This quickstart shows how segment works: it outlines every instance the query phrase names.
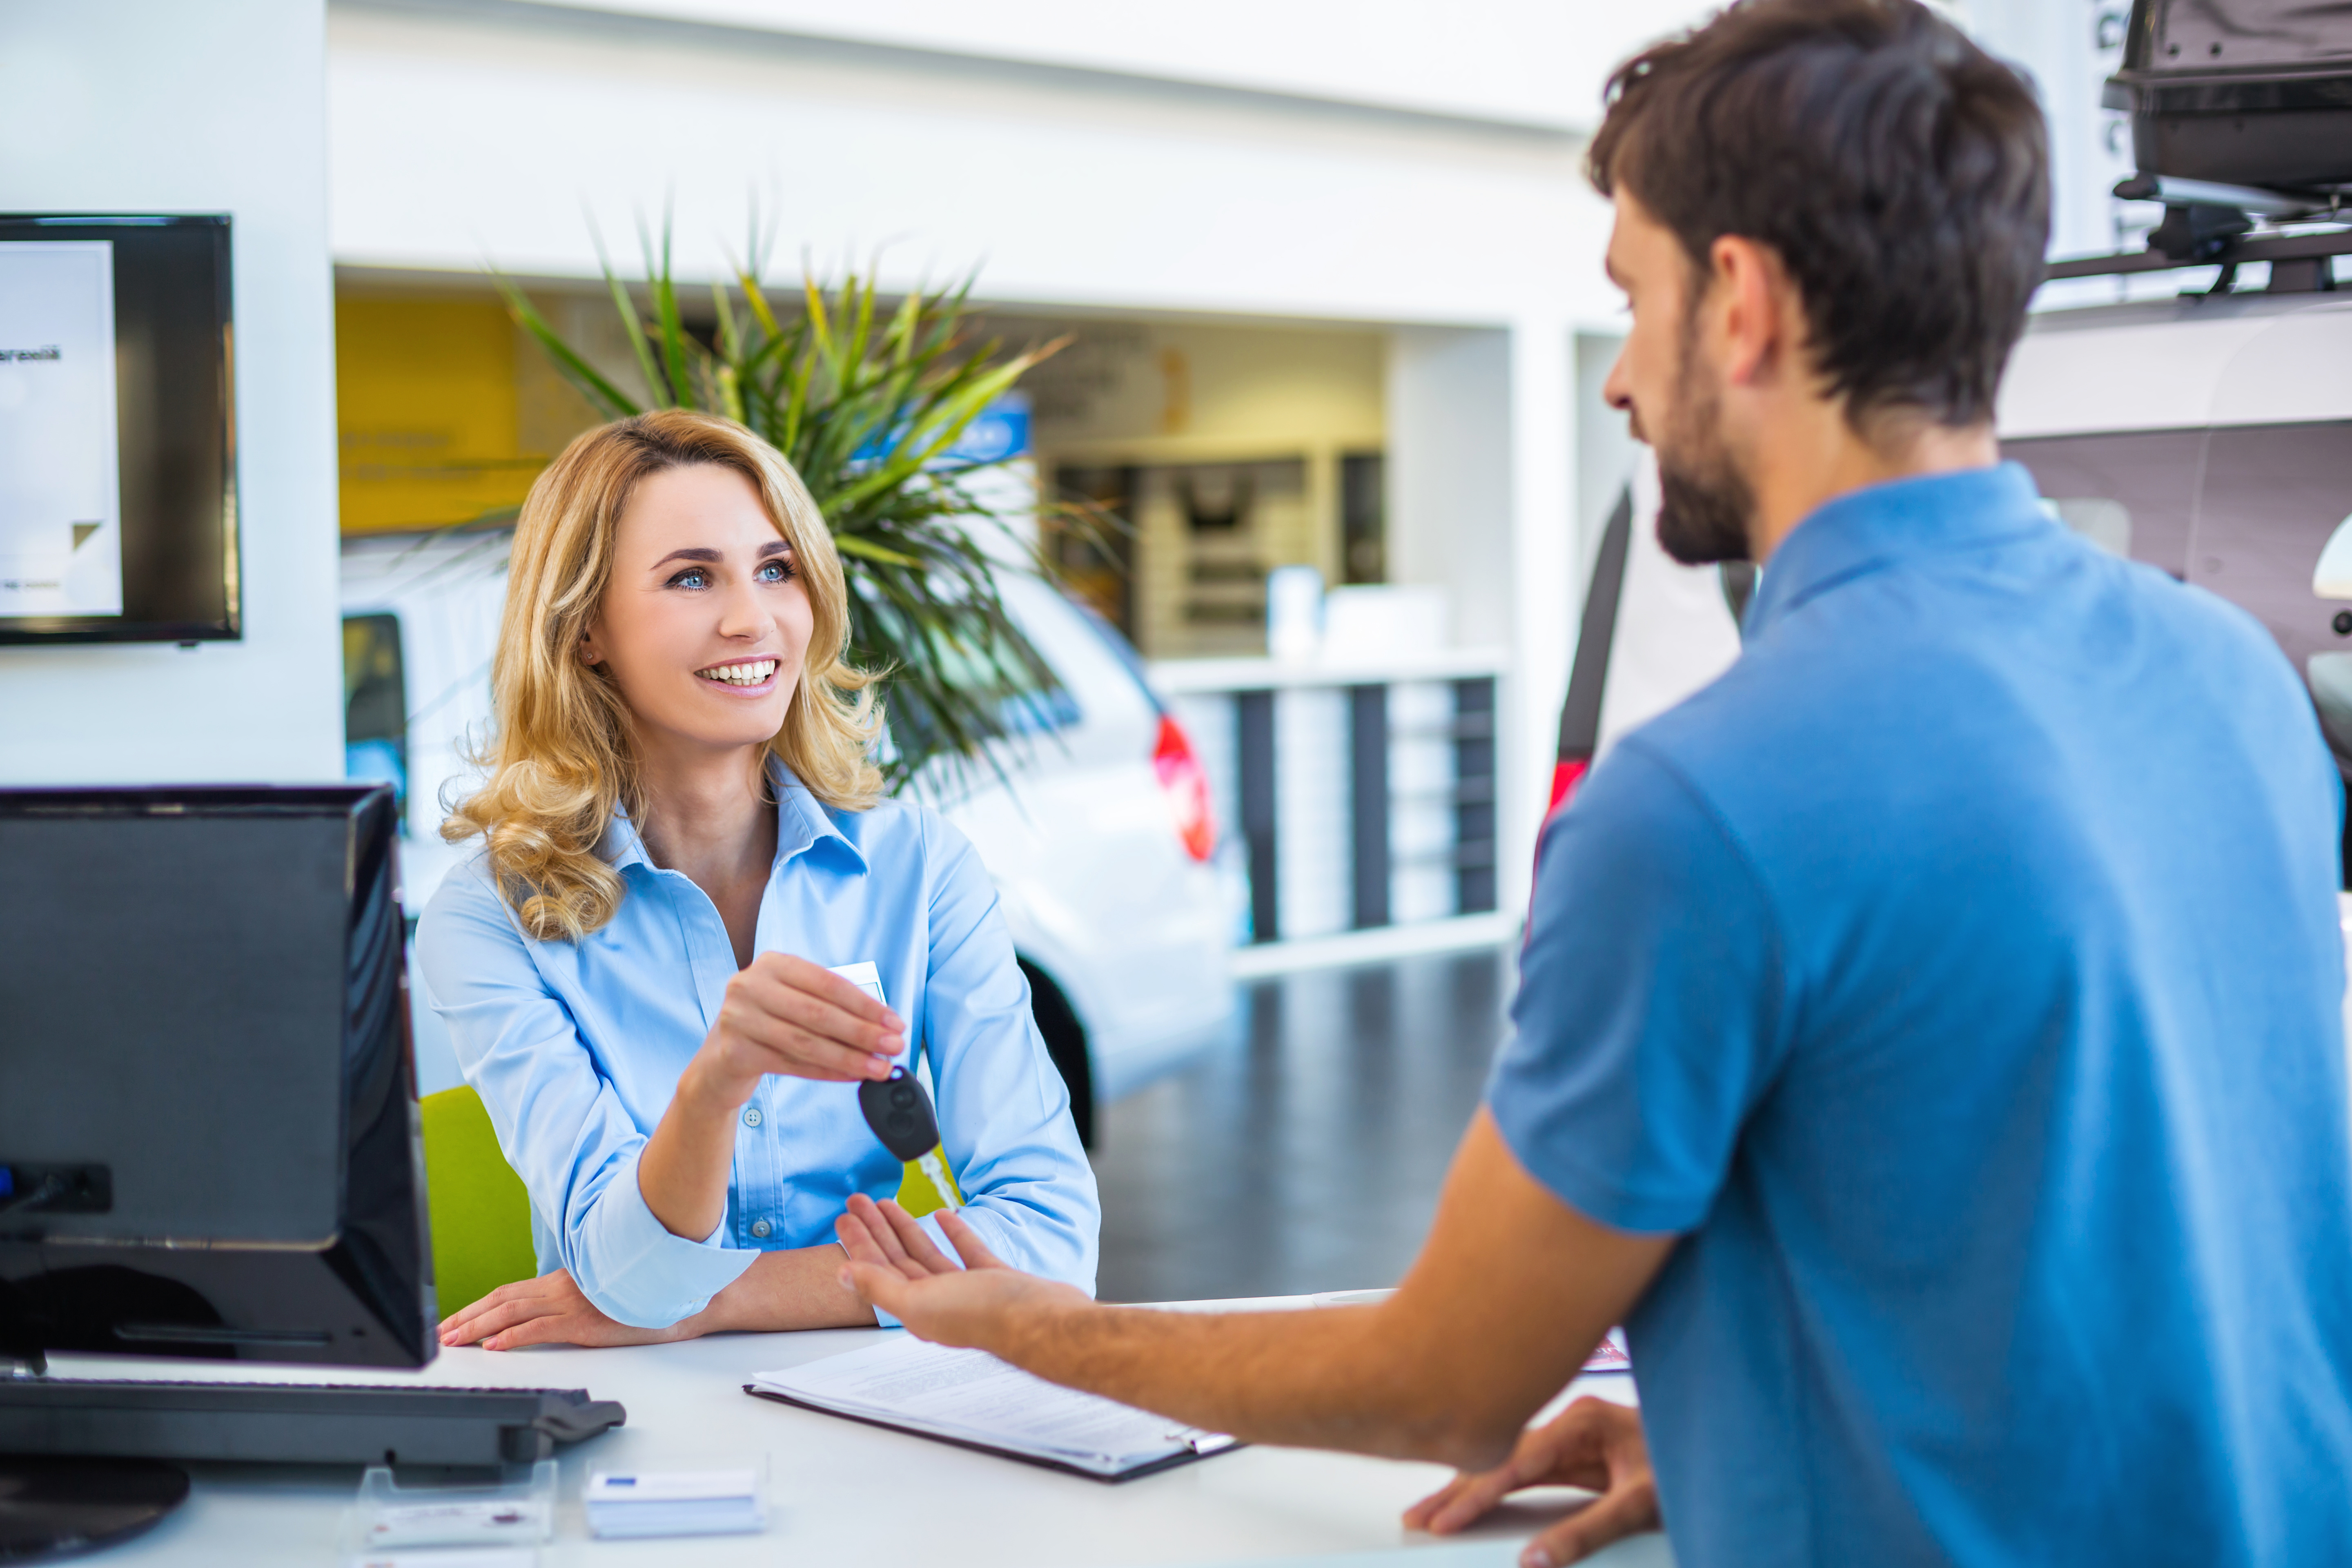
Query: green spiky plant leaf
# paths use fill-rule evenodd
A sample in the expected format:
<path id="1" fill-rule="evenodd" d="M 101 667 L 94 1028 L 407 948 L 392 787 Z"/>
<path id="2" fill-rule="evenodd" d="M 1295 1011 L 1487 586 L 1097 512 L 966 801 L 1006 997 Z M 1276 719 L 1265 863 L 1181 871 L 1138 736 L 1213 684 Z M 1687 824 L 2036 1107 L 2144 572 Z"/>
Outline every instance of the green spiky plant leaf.
<path id="1" fill-rule="evenodd" d="M 753 246 L 732 282 L 711 286 L 715 328 L 705 337 L 688 329 L 672 269 L 668 237 L 645 237 L 646 277 L 633 288 L 604 258 L 604 277 L 649 397 L 640 403 L 562 336 L 509 279 L 499 280 L 511 315 L 564 377 L 606 417 L 626 417 L 654 407 L 684 407 L 721 415 L 751 427 L 790 458 L 831 528 L 848 586 L 852 663 L 880 673 L 890 743 L 880 761 L 894 793 L 922 773 L 953 784 L 979 762 L 1003 777 L 1001 742 L 1029 729 L 1027 709 L 1046 700 L 1056 678 L 1007 610 L 995 582 L 1018 535 L 971 485 L 992 463 L 959 463 L 949 455 L 969 425 L 1061 342 L 1003 355 L 1000 342 L 972 338 L 969 279 L 949 289 L 913 289 L 886 310 L 873 276 L 847 269 L 829 287 L 808 275 L 782 300 L 764 282 L 755 216 Z"/>

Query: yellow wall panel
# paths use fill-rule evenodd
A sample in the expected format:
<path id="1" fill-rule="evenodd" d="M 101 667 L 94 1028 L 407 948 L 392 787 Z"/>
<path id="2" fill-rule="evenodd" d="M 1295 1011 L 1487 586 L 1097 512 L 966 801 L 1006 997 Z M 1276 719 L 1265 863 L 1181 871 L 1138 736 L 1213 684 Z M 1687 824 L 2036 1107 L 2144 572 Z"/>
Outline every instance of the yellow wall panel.
<path id="1" fill-rule="evenodd" d="M 519 503 L 551 454 L 520 449 L 516 333 L 500 302 L 479 299 L 339 294 L 337 304 L 337 384 L 340 426 L 341 525 L 347 533 L 463 523 Z"/>

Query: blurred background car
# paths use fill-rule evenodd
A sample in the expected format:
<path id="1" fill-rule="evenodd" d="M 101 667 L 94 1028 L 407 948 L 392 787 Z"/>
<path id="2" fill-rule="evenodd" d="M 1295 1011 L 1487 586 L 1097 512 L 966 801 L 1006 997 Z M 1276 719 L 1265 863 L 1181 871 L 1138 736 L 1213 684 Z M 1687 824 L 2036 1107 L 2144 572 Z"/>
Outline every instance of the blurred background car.
<path id="1" fill-rule="evenodd" d="M 1209 785 L 1185 731 L 1148 685 L 1140 664 L 1115 630 L 1036 577 L 1007 571 L 999 586 L 1024 631 L 1053 668 L 1057 683 L 1044 698 L 1021 703 L 1014 741 L 1001 744 L 989 764 L 927 777 L 917 787 L 968 836 L 994 879 L 1045 1045 L 1068 1087 L 1081 1135 L 1091 1142 L 1095 1107 L 1222 1036 L 1232 1016 L 1231 951 L 1239 892 L 1217 864 Z M 510 528 L 357 535 L 343 542 L 341 575 L 349 775 L 392 783 L 403 792 L 403 902 L 413 924 L 444 876 L 476 846 L 445 844 L 439 825 L 478 774 L 470 755 L 490 731 L 489 665 L 506 587 Z M 461 1081 L 446 1031 L 427 1005 L 412 953 L 410 977 L 420 1093 Z"/>

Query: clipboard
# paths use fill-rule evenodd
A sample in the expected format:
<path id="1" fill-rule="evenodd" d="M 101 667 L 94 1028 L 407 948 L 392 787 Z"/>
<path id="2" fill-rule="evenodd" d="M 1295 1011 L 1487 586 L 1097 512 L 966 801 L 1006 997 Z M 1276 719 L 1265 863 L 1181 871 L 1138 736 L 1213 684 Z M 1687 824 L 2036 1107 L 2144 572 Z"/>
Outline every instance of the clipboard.
<path id="1" fill-rule="evenodd" d="M 1208 1446 L 1188 1445 L 1185 1450 L 1120 1471 L 1108 1474 L 1045 1456 L 942 1434 L 872 1416 L 845 1412 L 746 1384 L 742 1391 L 756 1397 L 835 1417 L 1013 1460 L 1106 1484 L 1118 1484 L 1159 1473 L 1248 1446 L 1235 1439 L 1223 1437 Z"/>

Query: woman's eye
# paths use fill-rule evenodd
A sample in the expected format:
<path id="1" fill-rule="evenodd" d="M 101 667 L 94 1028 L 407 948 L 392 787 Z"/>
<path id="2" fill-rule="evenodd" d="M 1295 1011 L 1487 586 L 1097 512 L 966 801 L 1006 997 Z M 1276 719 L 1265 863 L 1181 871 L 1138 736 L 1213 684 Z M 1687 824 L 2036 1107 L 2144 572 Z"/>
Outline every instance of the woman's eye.
<path id="1" fill-rule="evenodd" d="M 788 560 L 772 560 L 761 566 L 758 574 L 758 581 L 775 583 L 788 581 L 793 575 L 793 567 Z"/>
<path id="2" fill-rule="evenodd" d="M 707 586 L 709 582 L 708 574 L 700 568 L 690 568 L 678 574 L 670 580 L 670 585 L 699 589 Z"/>

